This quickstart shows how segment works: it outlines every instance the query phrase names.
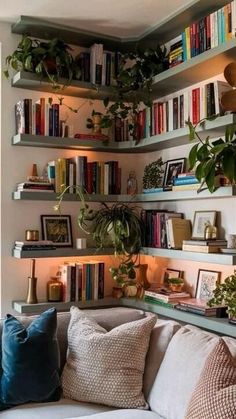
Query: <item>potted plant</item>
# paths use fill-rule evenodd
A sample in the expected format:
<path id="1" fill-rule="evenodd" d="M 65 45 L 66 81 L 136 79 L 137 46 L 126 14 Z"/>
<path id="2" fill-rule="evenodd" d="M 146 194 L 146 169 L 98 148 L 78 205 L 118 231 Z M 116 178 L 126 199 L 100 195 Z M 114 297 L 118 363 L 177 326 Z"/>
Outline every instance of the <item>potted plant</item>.
<path id="1" fill-rule="evenodd" d="M 161 157 L 159 159 L 145 166 L 143 180 L 143 190 L 147 192 L 148 191 L 153 191 L 158 188 L 161 188 L 163 183 L 163 175 L 164 171 L 162 167 L 163 167 L 164 164 Z"/>
<path id="2" fill-rule="evenodd" d="M 87 128 L 92 129 L 93 131 L 93 133 L 101 133 L 101 130 L 105 128 L 109 128 L 112 124 L 112 120 L 109 115 L 105 115 L 100 112 L 93 110 L 92 113 L 91 118 L 87 118 Z"/>
<path id="3" fill-rule="evenodd" d="M 183 288 L 184 284 L 184 280 L 181 278 L 169 278 L 168 281 L 168 285 L 171 291 L 174 292 L 181 292 Z"/>
<path id="4" fill-rule="evenodd" d="M 48 42 L 40 41 L 37 39 L 32 39 L 24 34 L 16 49 L 12 54 L 6 57 L 6 64 L 7 68 L 4 72 L 5 76 L 9 79 L 9 72 L 10 68 L 16 71 L 22 70 L 32 72 L 38 75 L 40 79 L 46 77 L 51 82 L 54 89 L 58 89 L 58 82 L 60 77 L 66 79 L 69 85 L 73 77 L 74 78 L 79 78 L 81 74 L 80 68 L 77 61 L 73 58 L 71 53 L 72 51 L 71 47 L 62 40 L 55 38 Z"/>
<path id="5" fill-rule="evenodd" d="M 221 176 L 225 176 L 232 185 L 236 182 L 236 138 L 235 133 L 236 129 L 236 125 L 233 125 L 226 127 L 225 136 L 214 141 L 210 141 L 209 137 L 202 139 L 197 129 L 200 126 L 204 126 L 205 120 L 214 120 L 218 115 L 213 116 L 202 120 L 194 126 L 190 121 L 186 121 L 188 126 L 190 134 L 189 135 L 190 141 L 198 141 L 191 149 L 188 157 L 189 163 L 189 170 L 196 168 L 195 175 L 201 184 L 199 191 L 206 185 L 210 192 L 214 192 L 217 186 L 219 186 L 218 177 Z"/>
<path id="6" fill-rule="evenodd" d="M 114 250 L 114 255 L 118 257 L 119 261 L 119 268 L 113 267 L 110 270 L 112 277 L 117 283 L 118 286 L 131 285 L 135 283 L 136 274 L 135 270 L 138 266 L 137 259 L 143 244 L 144 232 L 144 227 L 137 208 L 129 204 L 117 202 L 109 206 L 105 203 L 101 203 L 99 209 L 91 209 L 89 205 L 85 202 L 85 198 L 84 191 L 78 186 L 74 186 L 75 191 L 81 201 L 81 205 L 77 218 L 78 226 L 85 232 L 91 235 L 98 249 L 102 249 L 111 246 Z M 60 194 L 58 203 L 53 209 L 60 211 L 63 198 L 69 187 L 68 187 Z"/>
<path id="7" fill-rule="evenodd" d="M 223 305 L 227 306 L 227 311 L 229 318 L 231 322 L 236 324 L 236 269 L 233 274 L 229 276 L 222 283 L 218 283 L 217 282 L 216 287 L 213 291 L 213 298 L 208 301 L 208 305 L 211 307 L 215 305 Z"/>

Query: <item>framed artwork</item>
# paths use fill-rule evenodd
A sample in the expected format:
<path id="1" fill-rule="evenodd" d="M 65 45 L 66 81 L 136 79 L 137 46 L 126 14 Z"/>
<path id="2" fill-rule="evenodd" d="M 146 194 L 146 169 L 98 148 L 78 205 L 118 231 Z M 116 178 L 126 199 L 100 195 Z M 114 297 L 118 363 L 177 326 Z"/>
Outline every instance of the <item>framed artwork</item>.
<path id="1" fill-rule="evenodd" d="M 203 239 L 204 241 L 205 235 L 205 230 L 207 225 L 211 225 L 215 227 L 217 211 L 195 211 L 193 223 L 192 235 L 192 239 Z"/>
<path id="2" fill-rule="evenodd" d="M 164 272 L 164 277 L 163 281 L 166 286 L 168 284 L 168 280 L 171 278 L 180 278 L 182 274 L 182 271 L 173 269 L 166 268 Z"/>
<path id="3" fill-rule="evenodd" d="M 174 180 L 178 175 L 179 174 L 183 172 L 185 168 L 186 158 L 181 158 L 179 159 L 167 160 L 166 165 L 164 176 L 163 186 L 163 190 L 171 190 L 173 185 Z"/>
<path id="4" fill-rule="evenodd" d="M 204 300 L 208 300 L 212 298 L 213 296 L 213 291 L 216 287 L 216 284 L 219 282 L 220 278 L 220 272 L 201 269 L 199 269 L 198 274 L 197 285 L 195 298 Z"/>
<path id="5" fill-rule="evenodd" d="M 41 215 L 41 219 L 42 235 L 43 240 L 51 240 L 55 246 L 60 247 L 73 247 L 72 234 L 71 219 L 70 215 Z"/>

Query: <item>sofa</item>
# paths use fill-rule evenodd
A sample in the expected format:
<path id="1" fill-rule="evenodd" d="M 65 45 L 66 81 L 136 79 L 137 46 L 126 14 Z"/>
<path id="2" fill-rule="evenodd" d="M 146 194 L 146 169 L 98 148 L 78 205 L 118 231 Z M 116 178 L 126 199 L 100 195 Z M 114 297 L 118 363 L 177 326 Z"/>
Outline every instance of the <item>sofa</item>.
<path id="1" fill-rule="evenodd" d="M 31 403 L 14 407 L 1 413 L 1 419 L 49 419 L 80 418 L 90 417 L 96 419 L 184 419 L 187 406 L 206 359 L 219 337 L 190 325 L 183 326 L 172 320 L 157 319 L 151 334 L 145 365 L 143 380 L 143 392 L 150 405 L 150 410 L 128 409 L 114 409 L 106 406 L 73 401 L 62 397 L 58 402 L 42 403 Z M 122 324 L 144 318 L 148 314 L 140 310 L 122 307 L 116 307 L 107 309 L 83 310 L 88 315 L 95 319 L 97 323 L 108 331 Z M 70 319 L 70 313 L 58 313 L 58 325 L 57 334 L 60 351 L 60 366 L 62 371 L 66 361 L 67 343 L 67 330 Z M 236 339 L 224 337 L 226 343 L 232 355 L 236 358 Z M 28 326 L 34 317 L 19 317 L 24 325 Z"/>

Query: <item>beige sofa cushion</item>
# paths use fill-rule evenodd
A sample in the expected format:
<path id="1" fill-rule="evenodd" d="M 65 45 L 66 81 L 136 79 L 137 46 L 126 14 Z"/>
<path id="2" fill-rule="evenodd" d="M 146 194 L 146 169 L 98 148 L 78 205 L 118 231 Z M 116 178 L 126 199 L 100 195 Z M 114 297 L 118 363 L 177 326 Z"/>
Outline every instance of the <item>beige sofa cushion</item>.
<path id="1" fill-rule="evenodd" d="M 147 354 L 145 366 L 143 385 L 143 390 L 145 398 L 147 399 L 151 389 L 154 381 L 159 369 L 167 348 L 174 334 L 180 329 L 181 325 L 177 322 L 170 320 L 166 320 L 158 319 L 151 333 L 149 348 Z"/>
<path id="2" fill-rule="evenodd" d="M 3 419 L 62 419 L 71 418 L 71 416 L 80 417 L 88 416 L 97 413 L 105 412 L 107 411 L 109 412 L 113 409 L 106 406 L 88 403 L 81 403 L 71 400 L 62 399 L 58 402 L 44 403 L 31 403 L 19 406 L 0 413 L 0 418 Z"/>
<path id="3" fill-rule="evenodd" d="M 108 412 L 95 414 L 89 417 L 89 419 L 161 419 L 161 417 L 155 413 L 148 411 L 139 410 L 135 409 L 127 410 L 129 409 L 118 409 L 120 410 L 115 410 L 111 412 Z M 86 418 L 88 419 L 88 416 L 82 416 L 84 417 L 80 417 L 80 419 L 84 419 Z M 79 419 L 78 417 L 73 417 L 75 418 L 69 418 L 72 419 Z"/>
<path id="4" fill-rule="evenodd" d="M 103 328 L 93 319 L 85 315 L 82 311 L 75 307 L 71 307 L 71 318 L 68 330 L 68 351 L 67 360 L 62 375 L 62 384 L 64 396 L 75 400 L 104 404 L 110 406 L 128 408 L 146 408 L 146 403 L 142 391 L 145 359 L 148 348 L 151 331 L 156 321 L 156 316 L 149 314 L 146 318 L 121 325 L 108 332 Z"/>
<path id="5" fill-rule="evenodd" d="M 218 343 L 208 357 L 205 364 L 198 383 L 193 393 L 187 412 L 186 419 L 197 419 L 201 418 L 214 419 L 236 419 L 236 365 L 230 352 L 226 344 L 223 339 L 220 339 Z"/>
<path id="6" fill-rule="evenodd" d="M 185 326 L 180 329 L 173 337 L 169 345 L 149 395 L 149 402 L 151 410 L 157 413 L 165 419 L 182 419 L 184 418 L 194 389 L 197 383 L 206 360 L 209 354 L 218 342 L 219 338 L 196 328 L 189 326 Z"/>

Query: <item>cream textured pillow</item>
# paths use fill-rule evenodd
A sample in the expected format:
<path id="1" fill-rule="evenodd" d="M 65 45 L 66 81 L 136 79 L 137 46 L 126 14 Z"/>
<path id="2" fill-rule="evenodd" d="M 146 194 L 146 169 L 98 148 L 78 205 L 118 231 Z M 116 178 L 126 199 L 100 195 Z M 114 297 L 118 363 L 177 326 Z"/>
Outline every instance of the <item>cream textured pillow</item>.
<path id="1" fill-rule="evenodd" d="M 186 419 L 236 419 L 236 366 L 232 356 L 226 344 L 223 339 L 220 339 L 218 344 L 208 357 L 198 383 L 195 389 L 187 412 Z"/>
<path id="2" fill-rule="evenodd" d="M 108 332 L 96 323 L 94 319 L 88 317 L 76 307 L 71 307 L 71 318 L 68 330 L 68 347 L 67 360 L 62 375 L 62 384 L 64 396 L 78 401 L 91 402 L 122 408 L 147 408 L 147 404 L 142 392 L 145 359 L 149 344 L 150 335 L 156 321 L 156 316 L 150 315 L 143 319 L 120 325 Z"/>

